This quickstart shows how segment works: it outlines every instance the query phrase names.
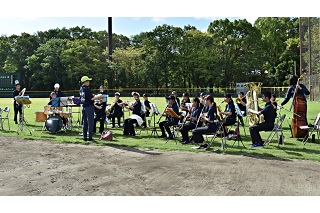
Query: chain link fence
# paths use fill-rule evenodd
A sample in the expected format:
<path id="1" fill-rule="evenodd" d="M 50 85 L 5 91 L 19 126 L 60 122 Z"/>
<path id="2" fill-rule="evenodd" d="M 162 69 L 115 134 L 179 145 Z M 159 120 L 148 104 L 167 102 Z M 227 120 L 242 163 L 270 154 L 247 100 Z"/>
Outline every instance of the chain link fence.
<path id="1" fill-rule="evenodd" d="M 300 51 L 301 55 L 300 59 L 301 63 L 300 69 L 306 69 L 308 72 L 306 76 L 303 80 L 302 83 L 307 86 L 311 93 L 309 97 L 309 101 L 320 101 L 320 18 L 316 17 L 301 17 L 299 21 L 300 21 L 300 41 L 301 49 Z"/>

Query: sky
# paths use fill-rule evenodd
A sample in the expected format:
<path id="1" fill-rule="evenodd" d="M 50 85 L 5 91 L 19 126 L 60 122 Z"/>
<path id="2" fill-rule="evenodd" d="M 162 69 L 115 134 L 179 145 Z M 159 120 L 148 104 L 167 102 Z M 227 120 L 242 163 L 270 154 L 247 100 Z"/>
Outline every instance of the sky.
<path id="1" fill-rule="evenodd" d="M 13 34 L 19 35 L 23 32 L 33 34 L 39 31 L 46 31 L 50 29 L 61 28 L 65 27 L 68 28 L 78 26 L 83 26 L 90 28 L 94 31 L 107 30 L 108 28 L 108 22 L 106 17 L 0 17 L 0 35 L 5 35 L 9 36 Z M 187 25 L 195 26 L 199 30 L 206 31 L 210 23 L 211 22 L 216 19 L 227 18 L 231 21 L 235 19 L 241 19 L 245 18 L 253 24 L 257 17 L 201 17 L 203 18 L 197 17 L 113 17 L 112 20 L 113 33 L 120 34 L 130 37 L 130 36 L 139 34 L 139 33 L 153 30 L 156 26 L 164 24 L 172 25 L 176 27 L 183 27 Z"/>
<path id="2" fill-rule="evenodd" d="M 113 17 L 113 33 L 120 34 L 127 36 L 137 35 L 141 32 L 152 31 L 156 26 L 165 24 L 172 25 L 176 27 L 183 27 L 187 25 L 195 26 L 198 30 L 205 31 L 209 25 L 213 20 L 227 18 L 231 21 L 238 19 L 245 19 L 253 24 L 258 17 L 264 17 L 277 16 L 275 17 L 319 16 L 319 13 L 314 5 L 302 11 L 296 6 L 302 2 L 295 0 L 270 0 L 266 1 L 246 0 L 239 1 L 237 0 L 219 1 L 215 0 L 208 1 L 202 0 L 186 0 L 182 1 L 174 0 L 163 0 L 159 1 L 145 0 L 122 0 L 114 1 L 92 0 L 88 1 L 80 0 L 57 0 L 53 1 L 37 0 L 16 0 L 14 1 L 1 1 L 0 26 L 0 35 L 5 35 L 9 36 L 13 34 L 19 35 L 23 32 L 33 34 L 39 31 L 44 31 L 57 28 L 83 26 L 90 28 L 94 31 L 107 30 L 107 17 Z M 311 0 L 302 1 L 306 4 Z"/>

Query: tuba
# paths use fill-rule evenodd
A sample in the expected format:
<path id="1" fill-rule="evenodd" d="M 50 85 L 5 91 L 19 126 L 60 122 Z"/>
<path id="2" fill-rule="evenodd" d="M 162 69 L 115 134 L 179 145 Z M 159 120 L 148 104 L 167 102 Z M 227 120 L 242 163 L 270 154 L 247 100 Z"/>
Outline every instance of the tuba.
<path id="1" fill-rule="evenodd" d="M 259 110 L 258 99 L 258 93 L 260 92 L 260 88 L 262 84 L 261 82 L 250 82 L 245 84 L 245 88 L 246 86 L 249 90 L 246 95 L 247 100 L 247 104 L 246 109 L 248 113 L 248 109 L 252 109 L 257 111 Z M 249 124 L 251 126 L 255 125 L 259 123 L 260 119 L 259 115 L 257 115 L 249 113 L 249 114 L 247 113 Z"/>

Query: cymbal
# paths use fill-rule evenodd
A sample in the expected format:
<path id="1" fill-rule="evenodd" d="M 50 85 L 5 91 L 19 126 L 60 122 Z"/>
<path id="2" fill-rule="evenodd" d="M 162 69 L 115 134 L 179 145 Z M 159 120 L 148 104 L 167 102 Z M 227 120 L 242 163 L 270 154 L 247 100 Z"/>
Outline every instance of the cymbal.
<path id="1" fill-rule="evenodd" d="M 19 99 L 16 101 L 20 104 L 31 104 L 32 102 L 28 99 Z"/>

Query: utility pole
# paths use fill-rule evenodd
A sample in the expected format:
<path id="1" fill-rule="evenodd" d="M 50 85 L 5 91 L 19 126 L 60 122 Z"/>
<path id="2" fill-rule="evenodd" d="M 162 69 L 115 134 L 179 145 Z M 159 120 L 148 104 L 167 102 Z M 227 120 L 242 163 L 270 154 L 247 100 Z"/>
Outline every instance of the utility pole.
<path id="1" fill-rule="evenodd" d="M 112 60 L 112 17 L 108 17 L 108 58 L 111 62 Z"/>
<path id="2" fill-rule="evenodd" d="M 310 100 L 312 100 L 313 93 L 311 84 L 311 80 L 312 68 L 312 59 L 311 55 L 312 57 L 311 50 L 311 29 L 310 22 L 311 18 L 309 16 L 308 18 L 308 42 L 309 58 L 309 90 L 311 94 L 310 96 Z"/>

